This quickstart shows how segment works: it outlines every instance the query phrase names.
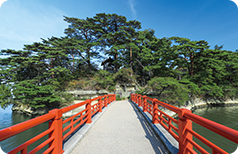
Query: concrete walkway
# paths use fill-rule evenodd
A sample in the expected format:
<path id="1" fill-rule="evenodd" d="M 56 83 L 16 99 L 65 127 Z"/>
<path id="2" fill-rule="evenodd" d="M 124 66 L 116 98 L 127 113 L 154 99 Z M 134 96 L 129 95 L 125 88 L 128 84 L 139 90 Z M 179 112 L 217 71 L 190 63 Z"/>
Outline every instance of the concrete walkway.
<path id="1" fill-rule="evenodd" d="M 151 128 L 141 114 L 134 105 L 127 101 L 117 101 L 110 106 L 105 112 L 95 123 L 85 135 L 75 148 L 72 150 L 71 154 L 123 154 L 127 153 L 144 154 L 151 154 L 155 153 L 160 154 L 169 153 L 159 138 L 155 134 Z"/>

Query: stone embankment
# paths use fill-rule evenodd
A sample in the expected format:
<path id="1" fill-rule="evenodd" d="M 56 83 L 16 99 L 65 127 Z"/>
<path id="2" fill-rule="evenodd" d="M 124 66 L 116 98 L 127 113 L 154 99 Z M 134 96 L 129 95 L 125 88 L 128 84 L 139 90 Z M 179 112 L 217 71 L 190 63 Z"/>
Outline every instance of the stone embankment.
<path id="1" fill-rule="evenodd" d="M 192 111 L 192 112 L 196 110 L 196 109 L 212 106 L 231 106 L 238 105 L 238 99 L 234 99 L 234 100 L 229 99 L 224 101 L 221 101 L 213 99 L 204 100 L 202 99 L 197 98 L 195 99 L 191 100 L 193 101 L 189 101 L 183 106 L 178 107 L 181 108 L 185 108 Z M 169 110 L 162 108 L 162 111 L 169 115 L 176 118 L 177 114 Z"/>
<path id="2" fill-rule="evenodd" d="M 238 99 L 234 99 L 234 100 L 229 99 L 223 102 L 220 102 L 222 101 L 212 99 L 208 100 L 204 100 L 197 98 L 195 99 L 187 102 L 185 106 L 181 106 L 178 108 L 184 108 L 194 111 L 197 109 L 210 106 L 231 106 L 238 105 Z M 15 104 L 12 106 L 12 110 L 13 112 L 24 113 L 28 115 L 33 116 L 44 115 L 42 114 L 48 113 L 49 109 L 47 108 L 41 108 L 35 109 L 26 105 L 20 104 Z M 69 117 L 85 109 L 85 106 L 83 106 L 68 112 L 64 114 L 63 115 L 64 118 Z M 173 117 L 174 117 L 178 116 L 173 112 L 169 110 L 162 108 L 161 110 L 167 114 Z M 77 100 L 75 100 L 73 104 L 79 103 L 83 101 Z M 91 103 L 93 105 L 98 102 L 97 101 L 95 101 Z"/>
<path id="3" fill-rule="evenodd" d="M 35 116 L 42 115 L 46 113 L 48 113 L 49 109 L 45 107 L 46 108 L 41 108 L 35 109 L 26 105 L 22 104 L 14 104 L 12 107 L 12 111 L 14 112 L 27 114 L 27 115 L 31 116 Z"/>
<path id="4" fill-rule="evenodd" d="M 12 107 L 12 111 L 15 112 L 19 113 L 23 113 L 30 116 L 37 116 L 45 114 L 49 112 L 49 109 L 47 108 L 41 108 L 35 109 L 26 105 L 20 104 L 14 104 Z M 79 107 L 75 109 L 63 114 L 63 118 L 69 117 L 85 109 L 85 105 L 80 107 Z M 79 103 L 84 101 L 82 100 L 76 100 L 70 105 L 76 104 Z M 99 101 L 95 101 L 91 103 L 93 105 Z"/>

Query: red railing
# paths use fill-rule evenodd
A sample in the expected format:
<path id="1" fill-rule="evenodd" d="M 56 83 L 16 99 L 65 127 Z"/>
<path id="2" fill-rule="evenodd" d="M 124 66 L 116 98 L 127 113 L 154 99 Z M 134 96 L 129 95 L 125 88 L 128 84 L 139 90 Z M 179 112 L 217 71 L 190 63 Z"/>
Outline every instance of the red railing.
<path id="1" fill-rule="evenodd" d="M 197 153 L 194 148 L 198 150 L 199 152 L 204 153 L 210 153 L 193 140 L 193 136 L 199 140 L 211 148 L 213 154 L 228 153 L 222 149 L 194 131 L 192 128 L 192 121 L 224 137 L 237 144 L 238 144 L 238 131 L 235 130 L 217 123 L 207 119 L 194 114 L 188 109 L 181 109 L 149 97 L 136 94 L 131 94 L 131 100 L 139 106 L 143 107 L 143 112 L 148 112 L 152 117 L 152 124 L 160 124 L 178 141 L 179 145 L 179 154 L 190 153 Z M 161 106 L 173 112 L 178 114 L 179 119 L 177 120 L 168 115 L 159 109 L 158 110 L 158 106 Z"/>
<path id="2" fill-rule="evenodd" d="M 116 100 L 115 94 L 110 94 L 108 95 L 100 96 L 96 98 L 89 100 L 60 109 L 55 109 L 50 111 L 46 114 L 41 116 L 12 126 L 4 129 L 0 130 L 0 142 L 6 139 L 25 131 L 43 123 L 49 121 L 49 128 L 43 132 L 29 140 L 12 150 L 7 153 L 14 154 L 19 152 L 22 154 L 28 154 L 26 153 L 32 154 L 37 152 L 43 148 L 48 145 L 48 149 L 43 152 L 45 154 L 51 153 L 54 154 L 60 154 L 64 152 L 62 148 L 63 146 L 63 141 L 67 139 L 74 132 L 80 128 L 83 124 L 92 122 L 92 116 L 99 112 L 102 112 L 102 108 L 105 107 L 112 102 Z M 62 114 L 63 114 L 82 106 L 82 111 L 80 111 L 74 115 L 66 119 L 62 120 Z M 30 151 L 27 148 L 32 144 L 40 139 L 48 134 L 48 138 L 39 145 Z"/>

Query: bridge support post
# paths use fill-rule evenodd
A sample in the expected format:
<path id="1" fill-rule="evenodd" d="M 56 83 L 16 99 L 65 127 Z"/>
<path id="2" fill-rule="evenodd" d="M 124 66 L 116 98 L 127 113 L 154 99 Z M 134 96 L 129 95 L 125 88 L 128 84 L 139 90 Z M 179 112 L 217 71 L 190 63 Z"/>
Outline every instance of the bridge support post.
<path id="1" fill-rule="evenodd" d="M 139 104 L 139 95 L 137 94 L 136 102 L 137 100 L 136 104 L 137 103 L 138 106 Z"/>
<path id="2" fill-rule="evenodd" d="M 104 100 L 105 105 L 107 108 L 107 103 L 108 101 L 107 94 Z"/>
<path id="3" fill-rule="evenodd" d="M 138 94 L 135 94 L 135 103 L 138 104 Z"/>
<path id="4" fill-rule="evenodd" d="M 156 99 L 153 99 L 153 103 L 152 101 L 153 105 L 153 109 L 152 118 L 152 123 L 154 124 L 158 124 L 159 123 L 158 120 L 158 109 L 157 111 L 158 107 L 158 104 L 156 103 Z"/>
<path id="5" fill-rule="evenodd" d="M 136 105 L 137 103 L 137 94 L 134 94 L 133 98 L 135 103 Z"/>
<path id="6" fill-rule="evenodd" d="M 135 105 L 137 101 L 137 94 L 134 94 L 133 98 Z"/>
<path id="7" fill-rule="evenodd" d="M 138 98 L 138 106 L 141 107 L 141 95 L 139 93 Z"/>
<path id="8" fill-rule="evenodd" d="M 131 92 L 130 96 L 130 100 L 133 102 L 134 102 L 133 99 L 133 97 L 131 96 L 133 96 Z"/>
<path id="9" fill-rule="evenodd" d="M 86 100 L 87 102 L 86 106 L 87 110 L 86 112 L 87 116 L 87 120 L 86 123 L 89 124 L 92 122 L 91 117 L 92 119 L 91 106 L 91 100 Z"/>
<path id="10" fill-rule="evenodd" d="M 186 149 L 191 149 L 192 152 L 193 148 L 193 145 L 190 143 L 189 143 L 187 139 L 193 140 L 192 134 L 188 133 L 187 129 L 191 129 L 192 131 L 192 121 L 184 117 L 184 113 L 187 112 L 191 112 L 191 111 L 187 109 L 184 109 L 180 110 L 178 114 L 179 118 L 178 123 L 179 142 L 179 154 L 184 154 L 186 151 Z"/>
<path id="11" fill-rule="evenodd" d="M 143 97 L 143 112 L 146 112 L 147 110 L 147 102 L 145 94 Z"/>
<path id="12" fill-rule="evenodd" d="M 49 128 L 54 128 L 54 131 L 53 132 L 49 134 L 49 138 L 54 137 L 54 140 L 49 144 L 49 148 L 54 146 L 54 148 L 52 152 L 52 154 L 62 154 L 64 152 L 62 148 L 63 147 L 62 143 L 63 143 L 62 131 L 62 127 L 63 123 L 61 118 L 62 116 L 62 110 L 58 109 L 54 109 L 48 112 L 50 113 L 54 113 L 56 115 L 54 119 L 53 120 L 49 122 Z"/>
<path id="13" fill-rule="evenodd" d="M 102 97 L 100 95 L 99 102 L 99 112 L 102 112 Z"/>

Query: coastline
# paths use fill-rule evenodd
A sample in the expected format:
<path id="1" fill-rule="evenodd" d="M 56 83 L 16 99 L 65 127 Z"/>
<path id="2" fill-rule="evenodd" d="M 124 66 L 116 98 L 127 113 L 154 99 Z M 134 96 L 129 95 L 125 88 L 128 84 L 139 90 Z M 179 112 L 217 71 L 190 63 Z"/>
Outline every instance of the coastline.
<path id="1" fill-rule="evenodd" d="M 205 100 L 207 101 L 197 98 L 195 99 L 187 102 L 187 105 L 179 106 L 181 107 L 177 106 L 175 107 L 181 108 L 185 108 L 192 111 L 193 112 L 197 109 L 208 107 L 225 107 L 238 106 L 238 99 L 234 99 L 234 100 L 229 99 L 223 102 L 217 100 L 211 99 L 213 100 Z M 177 117 L 177 114 L 167 109 L 163 109 L 161 110 L 170 116 L 173 117 Z"/>
<path id="2" fill-rule="evenodd" d="M 197 98 L 196 98 L 191 101 L 189 101 L 185 104 L 187 105 L 180 106 L 176 106 L 176 107 L 181 108 L 185 108 L 192 111 L 193 112 L 197 109 L 208 107 L 225 107 L 234 106 L 238 106 L 238 99 L 234 99 L 234 100 L 229 99 L 223 102 L 222 102 L 218 100 L 210 99 L 212 100 L 204 100 Z M 31 107 L 26 106 L 28 105 L 18 104 L 14 104 L 12 107 L 12 112 L 22 113 L 27 115 L 30 116 L 37 116 L 42 115 L 49 112 L 49 110 L 48 108 L 44 108 L 34 109 Z M 86 107 L 83 106 L 81 107 L 71 111 L 64 114 L 63 115 L 64 119 L 65 118 L 69 117 L 81 111 Z M 160 109 L 167 114 L 172 117 L 176 117 L 177 115 L 177 114 L 171 111 L 164 108 Z M 85 101 L 83 100 L 74 100 L 74 101 L 71 105 L 79 103 Z M 92 106 L 93 105 L 98 102 L 94 101 L 96 102 L 92 102 Z"/>
<path id="3" fill-rule="evenodd" d="M 35 109 L 31 107 L 26 106 L 28 105 L 18 104 L 13 104 L 11 108 L 12 112 L 20 113 L 25 114 L 29 116 L 38 116 L 48 113 L 50 109 L 46 108 L 47 107 Z M 85 109 L 85 106 L 80 106 L 82 107 L 79 107 L 75 109 L 63 114 L 62 117 L 65 118 L 69 117 Z M 75 101 L 71 104 L 70 105 L 76 104 L 85 101 L 83 100 L 73 100 Z M 93 101 L 92 104 L 93 105 L 97 103 L 97 101 Z"/>

